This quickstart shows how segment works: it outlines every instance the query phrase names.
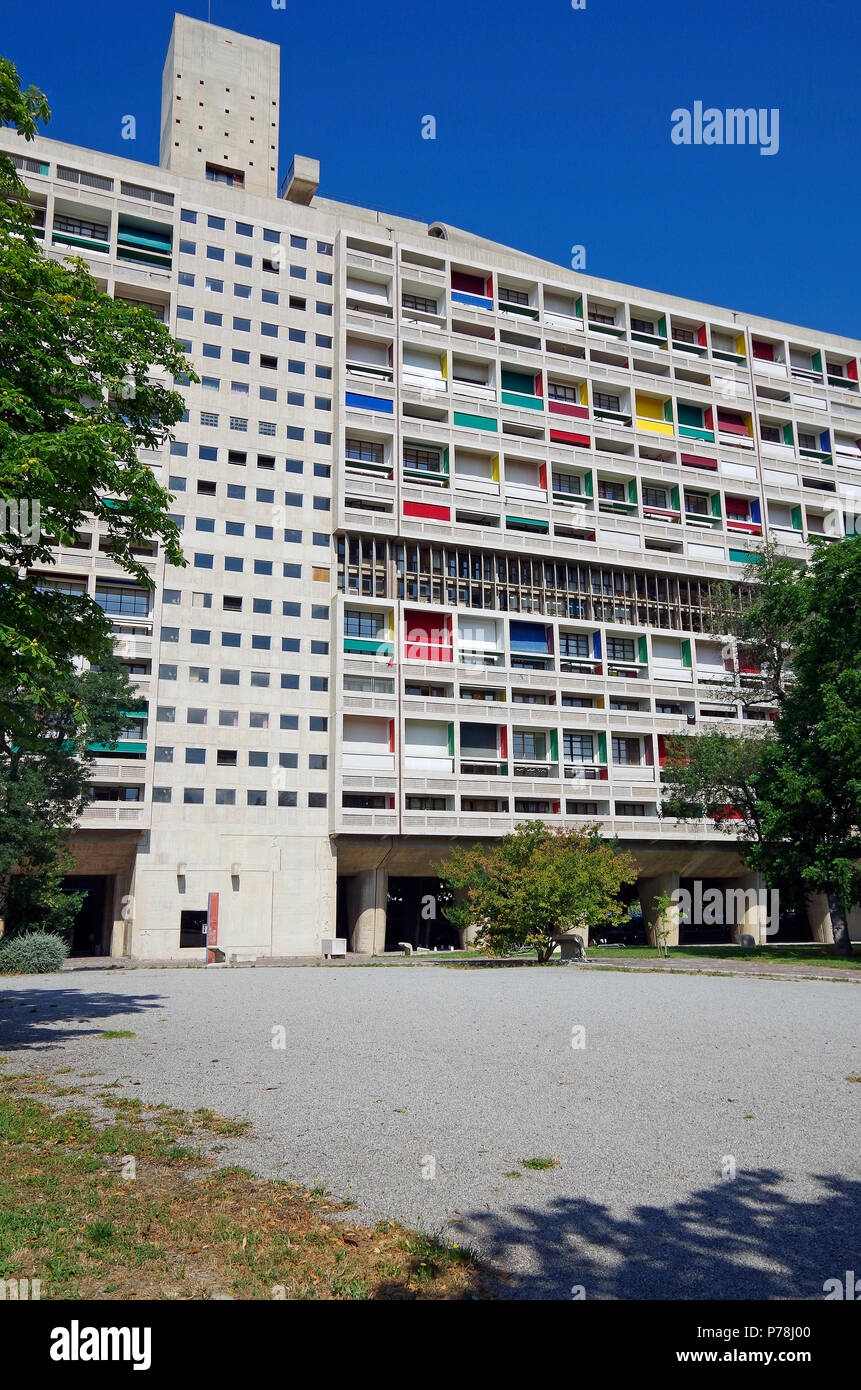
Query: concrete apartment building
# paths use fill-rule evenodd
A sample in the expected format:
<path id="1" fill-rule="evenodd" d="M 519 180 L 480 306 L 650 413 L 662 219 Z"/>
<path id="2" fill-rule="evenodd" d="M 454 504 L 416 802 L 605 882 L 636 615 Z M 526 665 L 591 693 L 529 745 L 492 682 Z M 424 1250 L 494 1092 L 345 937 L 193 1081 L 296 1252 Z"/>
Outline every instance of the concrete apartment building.
<path id="1" fill-rule="evenodd" d="M 660 766 L 667 736 L 721 720 L 740 730 L 743 711 L 720 700 L 738 653 L 714 619 L 715 584 L 739 579 L 756 541 L 769 534 L 802 558 L 810 535 L 843 536 L 861 510 L 860 342 L 578 274 L 438 222 L 428 225 L 318 196 L 319 164 L 296 155 L 279 189 L 279 48 L 177 14 L 164 70 L 159 168 L 42 138 L 27 144 L 5 131 L 49 256 L 82 255 L 108 294 L 149 306 L 184 344 L 199 376 L 174 442 L 146 458 L 171 493 L 189 566 L 175 569 L 151 554 L 152 594 L 123 576 L 101 551 L 97 527 L 59 554 L 45 581 L 92 593 L 110 614 L 143 703 L 118 746 L 101 752 L 91 800 L 73 844 L 77 881 L 91 890 L 76 948 L 146 958 L 200 958 L 208 894 L 219 894 L 219 946 L 233 958 L 319 954 L 323 937 L 346 936 L 355 952 L 447 941 L 445 923 L 421 913 L 439 860 L 453 841 L 494 837 L 535 816 L 553 825 L 600 826 L 637 857 L 641 900 L 693 878 L 751 887 L 731 838 L 710 823 L 681 827 L 659 818 Z M 829 939 L 827 908 L 810 903 L 813 936 Z M 733 930 L 762 935 L 762 912 L 753 907 Z"/>

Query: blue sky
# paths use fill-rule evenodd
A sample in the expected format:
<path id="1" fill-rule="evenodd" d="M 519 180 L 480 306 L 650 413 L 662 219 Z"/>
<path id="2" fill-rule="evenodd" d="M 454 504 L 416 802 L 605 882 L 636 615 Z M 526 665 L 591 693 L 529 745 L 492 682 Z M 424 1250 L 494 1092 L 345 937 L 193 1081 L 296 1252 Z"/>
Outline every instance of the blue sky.
<path id="1" fill-rule="evenodd" d="M 855 108 L 861 52 L 861 7 L 853 0 L 811 5 L 774 0 L 723 0 L 719 6 L 679 0 L 585 0 L 586 9 L 574 10 L 570 0 L 480 0 L 418 5 L 408 0 L 328 1 L 273 9 L 271 0 L 212 0 L 212 21 L 281 44 L 281 172 L 295 151 L 322 160 L 321 193 L 430 220 L 442 220 L 568 266 L 573 245 L 585 246 L 587 273 L 861 337 L 858 240 L 861 121 Z M 166 0 L 131 7 L 112 0 L 52 0 L 48 7 L 18 4 L 4 19 L 0 48 L 51 100 L 53 137 L 153 163 L 158 159 L 160 76 L 175 5 Z M 700 101 L 707 107 L 779 109 L 779 153 L 762 156 L 757 146 L 675 145 L 670 141 L 671 113 Z M 182 12 L 206 19 L 207 0 L 186 0 Z M 122 117 L 136 116 L 136 142 L 121 140 Z M 437 139 L 421 139 L 422 116 L 436 117 Z"/>

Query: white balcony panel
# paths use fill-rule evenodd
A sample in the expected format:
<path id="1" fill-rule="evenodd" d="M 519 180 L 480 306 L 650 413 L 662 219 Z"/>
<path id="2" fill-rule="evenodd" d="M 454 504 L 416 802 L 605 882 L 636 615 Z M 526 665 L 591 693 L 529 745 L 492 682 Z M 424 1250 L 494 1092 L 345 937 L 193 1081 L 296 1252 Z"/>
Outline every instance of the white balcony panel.
<path id="1" fill-rule="evenodd" d="M 352 753 L 344 751 L 342 764 L 345 771 L 383 772 L 393 772 L 395 763 L 394 754 L 360 753 Z"/>

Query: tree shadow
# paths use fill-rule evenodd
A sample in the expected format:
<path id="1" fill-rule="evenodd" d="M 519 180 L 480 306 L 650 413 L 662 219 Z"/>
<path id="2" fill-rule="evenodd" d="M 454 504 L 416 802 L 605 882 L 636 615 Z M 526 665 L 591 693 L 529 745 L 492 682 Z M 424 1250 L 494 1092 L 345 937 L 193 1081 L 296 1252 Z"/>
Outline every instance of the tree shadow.
<path id="1" fill-rule="evenodd" d="M 836 1174 L 815 1176 L 821 1192 L 815 1198 L 795 1198 L 783 1189 L 792 1179 L 774 1170 L 760 1169 L 727 1179 L 667 1206 L 640 1205 L 624 1219 L 613 1215 L 607 1206 L 587 1199 L 560 1197 L 540 1209 L 520 1206 L 501 1212 L 461 1213 L 456 1236 L 504 1271 L 518 1264 L 527 1268 L 506 1277 L 506 1296 L 527 1299 L 571 1299 L 581 1285 L 586 1299 L 771 1299 L 823 1299 L 826 1279 L 844 1279 L 846 1270 L 859 1268 L 858 1232 L 861 1228 L 861 1183 Z"/>
<path id="2" fill-rule="evenodd" d="M 142 995 L 116 994 L 67 988 L 61 985 L 35 988 L 21 987 L 17 984 L 18 977 L 8 977 L 17 982 L 11 986 L 0 979 L 0 1050 L 49 1050 L 69 1039 L 77 1039 L 100 1034 L 106 1021 L 159 1008 L 161 996 L 154 994 Z M 74 1023 L 103 1025 L 90 1027 L 63 1027 Z"/>

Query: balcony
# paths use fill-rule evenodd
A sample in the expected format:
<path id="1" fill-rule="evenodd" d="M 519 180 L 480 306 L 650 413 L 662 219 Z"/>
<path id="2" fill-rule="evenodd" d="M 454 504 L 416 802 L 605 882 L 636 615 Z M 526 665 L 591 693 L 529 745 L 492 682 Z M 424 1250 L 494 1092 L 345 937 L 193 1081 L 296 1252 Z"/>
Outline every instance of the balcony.
<path id="1" fill-rule="evenodd" d="M 525 777 L 537 779 L 558 777 L 558 765 L 555 761 L 531 760 L 519 759 L 515 757 L 513 764 L 513 776 L 518 777 Z"/>
<path id="2" fill-rule="evenodd" d="M 479 757 L 469 757 L 462 752 L 459 770 L 461 776 L 478 777 L 499 776 L 508 777 L 508 762 L 504 760 Z"/>
<path id="3" fill-rule="evenodd" d="M 169 270 L 172 265 L 172 231 L 170 226 L 152 223 L 141 219 L 120 216 L 117 235 L 117 255 L 121 259 Z"/>
<path id="4" fill-rule="evenodd" d="M 54 217 L 52 232 L 52 244 L 107 253 L 110 249 L 110 223 L 98 222 L 76 216 L 69 215 L 56 211 Z"/>

